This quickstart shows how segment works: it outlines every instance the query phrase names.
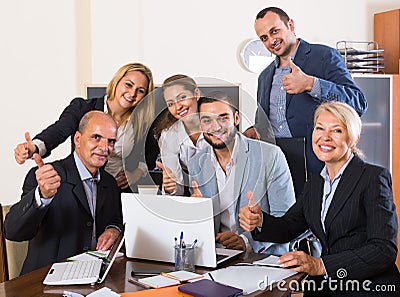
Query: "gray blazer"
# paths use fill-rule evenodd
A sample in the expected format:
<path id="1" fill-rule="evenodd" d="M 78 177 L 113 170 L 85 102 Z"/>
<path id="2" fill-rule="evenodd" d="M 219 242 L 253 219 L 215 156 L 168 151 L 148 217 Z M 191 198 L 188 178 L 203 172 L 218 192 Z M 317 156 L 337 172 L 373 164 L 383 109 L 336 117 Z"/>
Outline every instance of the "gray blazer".
<path id="1" fill-rule="evenodd" d="M 252 190 L 254 199 L 261 206 L 262 210 L 275 216 L 282 216 L 295 203 L 295 197 L 293 185 L 289 169 L 285 158 L 280 148 L 272 144 L 267 143 L 250 139 L 238 133 L 239 137 L 238 146 L 238 156 L 236 162 L 234 186 L 235 216 L 237 229 L 241 235 L 243 233 L 247 237 L 255 252 L 259 251 L 261 248 L 265 248 L 265 252 L 276 254 L 281 254 L 287 251 L 288 247 L 287 244 L 277 244 L 254 241 L 250 233 L 245 232 L 240 226 L 238 218 L 239 209 L 248 203 L 246 196 L 247 190 Z M 219 194 L 215 170 L 215 168 L 210 157 L 212 147 L 209 147 L 197 153 L 188 163 L 188 168 L 190 181 L 194 180 L 199 184 L 199 189 L 204 197 L 208 197 L 213 200 L 215 232 L 218 233 L 220 229 L 220 207 Z"/>

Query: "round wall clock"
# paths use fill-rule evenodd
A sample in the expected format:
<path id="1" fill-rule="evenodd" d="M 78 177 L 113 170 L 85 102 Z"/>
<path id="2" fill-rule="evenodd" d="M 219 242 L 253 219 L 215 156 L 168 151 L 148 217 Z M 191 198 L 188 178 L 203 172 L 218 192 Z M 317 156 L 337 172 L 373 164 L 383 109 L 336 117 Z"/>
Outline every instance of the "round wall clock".
<path id="1" fill-rule="evenodd" d="M 249 72 L 259 73 L 267 67 L 276 57 L 270 53 L 265 47 L 260 39 L 254 39 L 245 43 L 242 49 L 240 54 L 242 63 L 246 70 L 251 71 Z"/>

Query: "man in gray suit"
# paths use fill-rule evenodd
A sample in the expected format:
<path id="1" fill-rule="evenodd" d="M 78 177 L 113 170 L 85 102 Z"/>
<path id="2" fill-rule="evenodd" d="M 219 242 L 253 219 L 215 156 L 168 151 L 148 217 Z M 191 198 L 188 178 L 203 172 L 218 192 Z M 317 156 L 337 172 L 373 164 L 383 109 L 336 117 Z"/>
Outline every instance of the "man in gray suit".
<path id="1" fill-rule="evenodd" d="M 231 249 L 252 250 L 256 252 L 265 252 L 273 254 L 281 254 L 287 251 L 287 244 L 276 244 L 254 241 L 249 233 L 245 232 L 239 225 L 238 214 L 240 208 L 248 203 L 247 195 L 253 195 L 254 200 L 268 213 L 282 216 L 295 201 L 293 185 L 289 169 L 285 157 L 279 147 L 271 144 L 247 138 L 237 131 L 236 127 L 240 120 L 238 112 L 232 104 L 232 100 L 225 93 L 216 91 L 200 98 L 198 102 L 198 108 L 201 126 L 204 137 L 210 146 L 196 154 L 188 163 L 189 176 L 192 183 L 193 196 L 209 197 L 213 200 L 216 240 L 224 246 Z"/>

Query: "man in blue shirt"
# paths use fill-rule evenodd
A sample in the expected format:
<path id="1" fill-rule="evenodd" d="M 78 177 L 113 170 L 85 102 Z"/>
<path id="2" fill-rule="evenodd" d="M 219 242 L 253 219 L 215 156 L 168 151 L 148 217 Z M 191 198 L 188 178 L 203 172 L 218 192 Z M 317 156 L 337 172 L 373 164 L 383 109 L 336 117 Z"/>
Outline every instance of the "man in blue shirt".
<path id="1" fill-rule="evenodd" d="M 259 75 L 257 96 L 258 106 L 256 116 L 255 125 L 244 132 L 247 137 L 266 139 L 265 131 L 269 120 L 275 137 L 306 137 L 306 150 L 307 168 L 309 172 L 320 173 L 323 163 L 318 160 L 312 150 L 311 143 L 311 136 L 313 128 L 313 117 L 315 109 L 322 103 L 326 101 L 338 101 L 347 103 L 355 109 L 360 116 L 367 111 L 367 102 L 362 92 L 356 85 L 348 71 L 343 59 L 337 50 L 324 45 L 310 44 L 296 36 L 294 22 L 284 11 L 276 7 L 269 7 L 260 11 L 257 15 L 255 23 L 255 31 L 265 46 L 277 58 Z"/>

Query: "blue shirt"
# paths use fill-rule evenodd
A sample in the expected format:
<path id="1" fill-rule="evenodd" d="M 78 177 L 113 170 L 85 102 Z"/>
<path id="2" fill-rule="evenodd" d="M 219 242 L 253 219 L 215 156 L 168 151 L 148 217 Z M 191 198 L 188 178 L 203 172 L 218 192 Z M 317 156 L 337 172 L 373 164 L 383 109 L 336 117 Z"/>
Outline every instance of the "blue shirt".
<path id="1" fill-rule="evenodd" d="M 280 58 L 276 57 L 274 61 L 275 66 L 275 70 L 273 78 L 272 83 L 270 94 L 269 118 L 275 137 L 281 138 L 284 137 L 292 137 L 287 121 L 286 116 L 286 99 L 287 93 L 284 89 L 282 83 L 282 78 L 287 75 L 291 73 L 291 69 L 289 65 L 284 67 L 280 66 Z M 308 92 L 312 97 L 317 98 L 321 98 L 321 91 L 320 82 L 318 78 L 314 78 L 313 86 L 312 90 Z M 300 43 L 299 42 L 291 58 L 293 62 L 295 57 Z"/>
<path id="2" fill-rule="evenodd" d="M 341 178 L 342 174 L 347 167 L 349 163 L 354 156 L 352 153 L 350 157 L 332 180 L 332 182 L 330 182 L 329 174 L 328 173 L 327 168 L 325 165 L 320 174 L 324 180 L 324 186 L 322 199 L 321 216 L 321 221 L 324 231 L 326 231 L 325 228 L 325 219 L 333 198 L 335 192 Z"/>

